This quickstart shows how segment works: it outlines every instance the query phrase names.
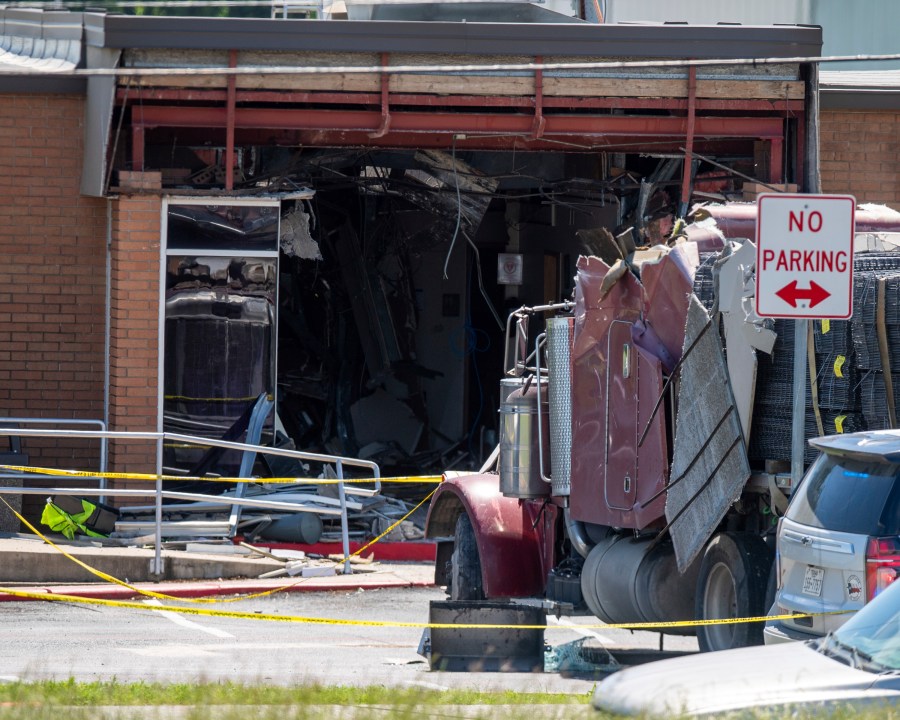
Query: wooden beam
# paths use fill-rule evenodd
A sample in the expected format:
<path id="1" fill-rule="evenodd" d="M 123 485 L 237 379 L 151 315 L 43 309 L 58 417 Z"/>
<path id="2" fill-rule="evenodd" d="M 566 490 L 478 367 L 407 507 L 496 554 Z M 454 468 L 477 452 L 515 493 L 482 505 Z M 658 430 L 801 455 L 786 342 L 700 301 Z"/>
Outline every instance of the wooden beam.
<path id="1" fill-rule="evenodd" d="M 405 75 L 391 75 L 391 92 L 445 95 L 504 96 L 534 96 L 534 75 L 514 76 Z M 543 96 L 670 98 L 688 98 L 684 79 L 663 80 L 634 78 L 604 78 L 550 77 L 543 75 Z M 352 92 L 380 93 L 382 84 L 379 74 L 326 74 L 302 75 L 237 76 L 236 87 L 240 90 L 268 90 Z M 803 82 L 771 80 L 698 80 L 696 98 L 701 99 L 739 99 L 802 100 L 805 96 Z M 138 87 L 199 88 L 224 88 L 228 85 L 224 77 L 206 76 L 152 77 L 133 78 Z"/>

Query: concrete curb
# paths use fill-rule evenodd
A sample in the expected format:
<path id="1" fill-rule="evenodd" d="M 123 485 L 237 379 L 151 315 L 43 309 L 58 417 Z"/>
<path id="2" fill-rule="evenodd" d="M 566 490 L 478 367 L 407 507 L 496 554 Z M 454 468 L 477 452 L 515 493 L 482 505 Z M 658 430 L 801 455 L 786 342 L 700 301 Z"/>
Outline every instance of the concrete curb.
<path id="1" fill-rule="evenodd" d="M 135 588 L 179 598 L 191 598 L 254 594 L 276 590 L 280 592 L 344 592 L 390 588 L 421 588 L 433 586 L 433 570 L 429 568 L 406 569 L 402 571 L 388 568 L 374 572 L 298 579 L 260 580 L 253 579 L 191 582 L 133 583 Z M 9 589 L 29 593 L 66 595 L 83 598 L 113 600 L 130 600 L 141 597 L 140 593 L 126 587 L 104 583 L 74 585 L 58 584 L 6 584 Z M 0 602 L 15 601 L 38 601 L 38 598 L 24 598 L 0 593 Z"/>
<path id="2" fill-rule="evenodd" d="M 84 543 L 65 544 L 61 541 L 54 547 L 34 538 L 0 538 L 0 587 L 41 594 L 54 593 L 105 599 L 125 599 L 141 595 L 130 589 L 105 580 L 94 573 L 101 573 L 136 587 L 177 597 L 199 597 L 207 595 L 249 594 L 283 588 L 282 592 L 327 591 L 351 591 L 384 587 L 426 587 L 433 584 L 434 562 L 376 561 L 372 564 L 352 566 L 352 573 L 307 578 L 283 576 L 275 578 L 260 578 L 266 573 L 284 568 L 284 563 L 264 557 L 233 556 L 171 550 L 162 551 L 164 575 L 160 578 L 150 573 L 154 550 L 143 548 L 99 547 Z M 26 599 L 0 594 L 0 601 Z M 78 563 L 91 568 L 93 573 Z"/>

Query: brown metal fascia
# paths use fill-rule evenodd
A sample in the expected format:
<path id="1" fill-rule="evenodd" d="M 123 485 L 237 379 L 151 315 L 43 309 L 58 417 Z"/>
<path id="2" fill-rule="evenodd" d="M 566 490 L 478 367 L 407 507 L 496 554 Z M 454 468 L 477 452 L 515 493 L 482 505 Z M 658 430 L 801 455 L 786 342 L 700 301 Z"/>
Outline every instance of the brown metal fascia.
<path id="1" fill-rule="evenodd" d="M 880 111 L 893 111 L 900 110 L 900 88 L 893 87 L 887 88 L 845 88 L 820 86 L 820 104 L 822 110 L 857 110 Z"/>

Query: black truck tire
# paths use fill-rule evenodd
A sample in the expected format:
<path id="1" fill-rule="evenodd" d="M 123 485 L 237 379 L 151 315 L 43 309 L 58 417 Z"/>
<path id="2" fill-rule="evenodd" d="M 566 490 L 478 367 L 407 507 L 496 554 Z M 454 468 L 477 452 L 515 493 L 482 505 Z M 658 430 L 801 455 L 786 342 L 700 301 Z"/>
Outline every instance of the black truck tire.
<path id="1" fill-rule="evenodd" d="M 724 532 L 714 536 L 705 549 L 698 574 L 695 613 L 697 619 L 705 620 L 764 616 L 768 610 L 765 606 L 768 581 L 772 560 L 772 552 L 761 538 L 752 534 Z M 764 622 L 697 626 L 697 636 L 700 650 L 706 652 L 762 644 Z"/>
<path id="2" fill-rule="evenodd" d="M 451 557 L 450 579 L 447 589 L 447 593 L 451 601 L 476 601 L 485 599 L 483 587 L 481 563 L 474 530 L 470 519 L 464 511 L 457 519 L 454 536 L 454 547 Z"/>

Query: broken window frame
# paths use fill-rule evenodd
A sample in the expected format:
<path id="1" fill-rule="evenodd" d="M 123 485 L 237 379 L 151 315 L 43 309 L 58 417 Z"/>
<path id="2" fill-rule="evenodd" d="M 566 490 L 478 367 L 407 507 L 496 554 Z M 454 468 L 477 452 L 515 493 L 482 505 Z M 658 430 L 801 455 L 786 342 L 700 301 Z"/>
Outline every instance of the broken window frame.
<path id="1" fill-rule="evenodd" d="M 165 424 L 166 378 L 166 360 L 170 350 L 166 343 L 167 291 L 168 264 L 171 260 L 178 257 L 215 258 L 242 260 L 262 260 L 271 261 L 273 268 L 273 289 L 270 300 L 272 304 L 272 320 L 269 352 L 268 385 L 266 391 L 273 399 L 277 417 L 277 373 L 279 282 L 280 258 L 279 241 L 280 237 L 282 205 L 281 199 L 261 198 L 241 198 L 217 196 L 170 196 L 163 199 L 161 213 L 160 263 L 158 345 L 157 430 L 163 433 Z M 226 247 L 204 247 L 205 243 L 199 243 L 194 247 L 181 242 L 170 243 L 169 218 L 174 207 L 221 208 L 274 208 L 276 219 L 276 229 L 270 250 L 255 242 L 245 250 L 240 249 L 240 243 L 223 243 Z M 193 431 L 189 434 L 205 434 Z"/>

